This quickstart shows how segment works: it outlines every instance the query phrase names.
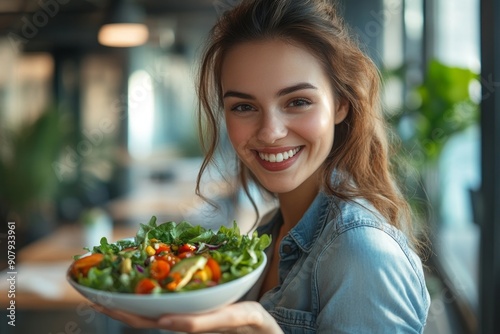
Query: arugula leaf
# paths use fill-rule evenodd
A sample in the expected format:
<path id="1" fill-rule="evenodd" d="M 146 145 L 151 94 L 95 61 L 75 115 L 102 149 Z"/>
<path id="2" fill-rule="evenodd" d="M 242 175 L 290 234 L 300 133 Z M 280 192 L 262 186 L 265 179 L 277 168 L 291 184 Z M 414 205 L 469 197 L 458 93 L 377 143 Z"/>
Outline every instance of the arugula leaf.
<path id="1" fill-rule="evenodd" d="M 138 244 L 143 244 L 147 239 L 148 241 L 148 233 L 156 228 L 157 228 L 156 220 L 157 220 L 156 216 L 152 216 L 148 224 L 140 224 L 140 227 L 137 233 L 135 239 Z"/>
<path id="2" fill-rule="evenodd" d="M 200 226 L 195 226 L 197 227 L 191 227 L 187 229 L 186 229 L 179 235 L 178 239 L 182 242 L 192 242 L 192 240 L 198 238 L 203 234 L 206 232 L 204 228 Z"/>
<path id="3" fill-rule="evenodd" d="M 183 221 L 178 224 L 177 224 L 175 229 L 172 230 L 172 237 L 176 240 L 183 242 L 200 234 L 201 230 L 196 227 L 194 227 L 190 224 L 187 222 Z M 196 232 L 191 230 L 195 229 L 197 231 Z M 197 227 L 201 228 L 201 225 Z M 188 239 L 185 238 L 187 237 Z"/>
<path id="4" fill-rule="evenodd" d="M 190 244 L 191 243 L 199 243 L 212 244 L 212 242 L 211 242 L 215 235 L 213 231 L 211 230 L 207 230 L 202 232 L 197 236 L 189 239 Z M 220 242 L 218 243 L 213 243 L 215 244 L 219 244 Z"/>
<path id="5" fill-rule="evenodd" d="M 263 234 L 259 237 L 256 231 L 255 233 L 254 231 L 253 236 L 254 238 L 258 238 L 258 243 L 256 246 L 257 249 L 262 251 L 266 249 L 266 248 L 270 246 L 272 239 L 271 241 L 271 236 L 267 234 Z"/>
<path id="6" fill-rule="evenodd" d="M 109 243 L 106 237 L 102 237 L 100 241 L 100 245 L 98 246 L 94 246 L 91 251 L 89 248 L 84 248 L 87 250 L 93 253 L 111 254 L 115 254 L 119 252 L 128 247 L 132 247 L 137 245 L 136 244 L 135 242 L 131 240 L 121 240 L 113 244 Z"/>
<path id="7" fill-rule="evenodd" d="M 111 274 L 112 268 L 110 267 L 101 270 L 101 269 L 94 267 L 89 270 L 87 277 L 80 277 L 79 282 L 81 284 L 95 289 L 111 291 L 113 290 L 113 280 Z"/>

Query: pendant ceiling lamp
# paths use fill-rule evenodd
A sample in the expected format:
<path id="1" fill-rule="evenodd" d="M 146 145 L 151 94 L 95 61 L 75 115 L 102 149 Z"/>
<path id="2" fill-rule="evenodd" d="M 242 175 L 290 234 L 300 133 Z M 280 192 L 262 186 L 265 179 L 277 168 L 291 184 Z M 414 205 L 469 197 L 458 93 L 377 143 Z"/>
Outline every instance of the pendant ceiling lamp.
<path id="1" fill-rule="evenodd" d="M 100 44 L 112 47 L 130 47 L 139 46 L 146 43 L 149 37 L 149 33 L 148 28 L 145 24 L 145 15 L 143 9 L 132 0 L 114 0 L 110 8 L 109 17 L 101 27 L 98 34 L 98 40 Z"/>

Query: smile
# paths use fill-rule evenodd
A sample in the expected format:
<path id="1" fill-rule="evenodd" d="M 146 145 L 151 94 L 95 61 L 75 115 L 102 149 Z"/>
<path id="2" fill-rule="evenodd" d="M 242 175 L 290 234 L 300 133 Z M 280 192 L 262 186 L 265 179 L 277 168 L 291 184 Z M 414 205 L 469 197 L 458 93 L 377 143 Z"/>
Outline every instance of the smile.
<path id="1" fill-rule="evenodd" d="M 296 155 L 300 150 L 300 147 L 296 147 L 298 148 L 291 149 L 287 151 L 281 152 L 276 154 L 272 153 L 268 153 L 258 152 L 259 157 L 263 160 L 268 162 L 275 163 L 273 162 L 279 163 L 289 159 Z"/>

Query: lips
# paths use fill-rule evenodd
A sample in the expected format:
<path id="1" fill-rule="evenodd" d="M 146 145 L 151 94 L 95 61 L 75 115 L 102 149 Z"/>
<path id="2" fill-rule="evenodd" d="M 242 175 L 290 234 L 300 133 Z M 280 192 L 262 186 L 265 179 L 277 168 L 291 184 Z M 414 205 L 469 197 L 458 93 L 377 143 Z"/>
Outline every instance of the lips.
<path id="1" fill-rule="evenodd" d="M 264 151 L 257 151 L 258 159 L 259 163 L 266 169 L 270 171 L 278 171 L 283 170 L 291 166 L 298 156 L 301 151 L 301 147 L 296 147 L 292 148 L 272 149 L 273 150 L 268 149 Z"/>

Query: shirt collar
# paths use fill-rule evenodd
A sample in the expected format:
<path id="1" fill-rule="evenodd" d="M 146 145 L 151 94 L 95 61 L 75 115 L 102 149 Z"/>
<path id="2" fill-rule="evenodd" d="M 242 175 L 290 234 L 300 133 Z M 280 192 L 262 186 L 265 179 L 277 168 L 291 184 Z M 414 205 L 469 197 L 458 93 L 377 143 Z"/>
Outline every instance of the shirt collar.
<path id="1" fill-rule="evenodd" d="M 330 202 L 329 198 L 324 192 L 319 192 L 303 216 L 299 221 L 296 226 L 293 227 L 289 233 L 290 236 L 302 251 L 309 252 L 315 241 L 323 229 L 325 222 L 328 210 L 326 210 Z"/>

